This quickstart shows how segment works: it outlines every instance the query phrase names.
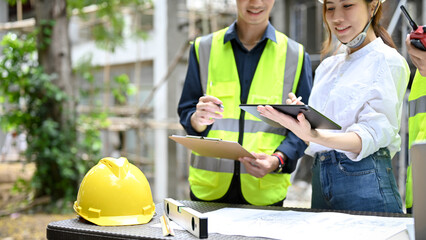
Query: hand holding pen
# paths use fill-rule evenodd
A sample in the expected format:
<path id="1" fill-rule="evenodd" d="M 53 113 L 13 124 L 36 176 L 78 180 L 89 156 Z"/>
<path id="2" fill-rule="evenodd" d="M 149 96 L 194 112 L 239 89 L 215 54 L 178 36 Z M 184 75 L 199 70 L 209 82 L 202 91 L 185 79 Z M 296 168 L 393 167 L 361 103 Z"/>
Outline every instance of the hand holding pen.
<path id="1" fill-rule="evenodd" d="M 206 99 L 208 99 L 207 101 L 209 100 L 218 107 L 220 108 L 221 112 L 223 112 L 224 107 L 223 102 L 219 99 L 213 96 L 210 96 L 205 94 L 202 96 Z M 201 98 L 200 99 L 201 101 Z"/>
<path id="2" fill-rule="evenodd" d="M 216 119 L 220 119 L 224 116 L 221 113 L 224 111 L 223 102 L 219 99 L 213 96 L 205 95 L 200 97 L 198 102 L 196 106 L 196 110 L 191 117 L 191 123 L 194 129 L 198 132 L 203 132 L 207 126 L 213 124 Z"/>

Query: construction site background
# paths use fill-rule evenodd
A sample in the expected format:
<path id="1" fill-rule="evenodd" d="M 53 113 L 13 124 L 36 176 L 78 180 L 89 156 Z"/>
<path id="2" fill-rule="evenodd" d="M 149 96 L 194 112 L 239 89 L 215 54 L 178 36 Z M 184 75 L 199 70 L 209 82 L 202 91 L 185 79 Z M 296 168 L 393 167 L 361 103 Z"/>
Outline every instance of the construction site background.
<path id="1" fill-rule="evenodd" d="M 156 0 L 155 5 L 135 14 L 127 9 L 126 31 L 131 32 L 134 21 L 141 25 L 148 35 L 146 40 L 128 38 L 114 53 L 97 48 L 90 33 L 90 28 L 96 23 L 96 19 L 82 20 L 77 14 L 70 18 L 70 35 L 72 47 L 72 61 L 74 66 L 90 53 L 92 57 L 91 65 L 96 66 L 94 73 L 97 84 L 106 86 L 116 76 L 127 74 L 132 85 L 136 90 L 136 94 L 129 96 L 124 106 L 115 102 L 110 89 L 106 88 L 95 100 L 103 102 L 104 106 L 111 114 L 109 127 L 102 130 L 102 156 L 116 157 L 123 156 L 142 170 L 150 182 L 155 203 L 167 197 L 178 199 L 189 199 L 188 170 L 189 150 L 169 140 L 168 136 L 175 134 L 182 135 L 186 134 L 180 125 L 177 113 L 177 107 L 186 73 L 190 42 L 198 36 L 204 35 L 228 26 L 236 19 L 235 0 Z M 315 0 L 276 0 L 270 21 L 280 31 L 304 45 L 311 58 L 314 71 L 322 59 L 319 54 L 323 37 L 322 5 Z M 0 162 L 0 199 L 3 203 L 11 200 L 10 190 L 14 181 L 20 176 L 30 178 L 35 166 L 26 162 L 22 155 L 25 148 L 25 136 L 12 132 L 0 132 L 1 157 Z M 401 54 L 408 60 L 413 74 L 415 69 L 408 57 L 404 40 L 411 29 L 399 10 L 399 5 L 404 4 L 418 24 L 426 22 L 426 0 L 404 1 L 388 0 L 385 4 L 384 20 L 383 24 L 391 34 Z M 18 0 L 16 6 L 9 6 L 6 0 L 0 0 L 0 38 L 9 32 L 27 32 L 34 28 L 34 1 L 28 1 L 24 4 Z M 289 191 L 284 206 L 310 207 L 310 166 L 313 160 L 305 155 L 299 163 L 296 171 L 292 176 L 293 185 Z M 408 161 L 407 128 L 408 118 L 405 113 L 402 120 L 401 135 L 403 140 L 401 150 L 394 158 L 394 169 L 401 195 L 404 196 L 406 166 Z M 84 102 L 77 107 L 80 113 L 90 112 L 94 107 L 88 102 Z M 89 14 L 97 11 L 96 7 L 88 7 L 84 10 Z"/>

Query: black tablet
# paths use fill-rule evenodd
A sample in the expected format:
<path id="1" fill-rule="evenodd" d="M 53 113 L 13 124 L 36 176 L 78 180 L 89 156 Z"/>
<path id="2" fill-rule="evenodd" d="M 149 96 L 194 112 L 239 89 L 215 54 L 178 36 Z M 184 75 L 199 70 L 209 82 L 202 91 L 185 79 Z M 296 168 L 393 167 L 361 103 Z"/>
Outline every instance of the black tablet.
<path id="1" fill-rule="evenodd" d="M 340 130 L 341 126 L 331 120 L 316 110 L 312 107 L 308 105 L 290 105 L 284 104 L 286 105 L 276 104 L 268 104 L 277 110 L 283 113 L 291 116 L 296 118 L 299 113 L 303 113 L 308 121 L 310 122 L 312 128 L 325 129 L 335 129 Z M 260 115 L 260 114 L 257 110 L 257 106 L 264 104 L 240 104 L 240 108 L 249 113 L 255 116 L 265 122 L 274 127 L 283 127 L 283 126 L 274 121 Z"/>

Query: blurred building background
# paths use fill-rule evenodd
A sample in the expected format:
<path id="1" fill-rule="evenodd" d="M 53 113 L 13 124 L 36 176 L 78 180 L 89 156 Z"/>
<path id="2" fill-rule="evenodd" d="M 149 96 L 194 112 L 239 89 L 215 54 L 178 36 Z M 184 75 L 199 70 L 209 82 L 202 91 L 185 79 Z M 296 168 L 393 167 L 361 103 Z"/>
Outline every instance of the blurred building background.
<path id="1" fill-rule="evenodd" d="M 143 171 L 150 183 L 156 203 L 167 197 L 178 199 L 189 199 L 189 186 L 187 181 L 189 153 L 185 148 L 169 140 L 168 136 L 175 134 L 185 135 L 177 115 L 177 107 L 186 73 L 190 41 L 197 37 L 223 28 L 231 24 L 236 18 L 235 0 L 154 0 L 154 5 L 149 4 L 140 10 L 122 9 L 126 14 L 126 34 L 130 35 L 135 24 L 142 27 L 148 35 L 145 40 L 128 37 L 122 46 L 110 53 L 97 47 L 90 33 L 90 28 L 100 20 L 93 17 L 83 21 L 77 14 L 71 17 L 69 32 L 72 46 L 72 62 L 75 67 L 84 59 L 91 55 L 91 64 L 96 67 L 94 74 L 96 84 L 107 86 L 97 98 L 111 113 L 109 119 L 111 123 L 108 128 L 102 130 L 103 156 L 126 157 Z M 270 21 L 280 31 L 304 45 L 311 58 L 314 71 L 321 61 L 319 54 L 323 37 L 322 5 L 315 0 L 276 0 Z M 399 9 L 399 5 L 404 4 L 414 19 L 419 24 L 426 23 L 426 0 L 399 1 L 389 0 L 384 3 L 385 8 L 383 24 L 391 34 L 400 52 L 407 59 L 414 74 L 414 68 L 409 59 L 405 47 L 405 37 L 411 30 Z M 0 0 L 0 37 L 10 31 L 28 31 L 34 28 L 34 3 L 30 0 L 23 4 L 18 0 L 16 6 L 10 6 L 6 0 Z M 405 114 L 401 131 L 403 142 L 401 152 L 394 157 L 394 168 L 401 194 L 405 194 L 405 169 L 408 157 L 407 144 L 407 118 Z M 113 78 L 122 74 L 128 74 L 131 84 L 137 89 L 136 94 L 129 96 L 125 104 L 118 104 L 114 99 L 108 87 Z M 4 150 L 0 164 L 12 164 L 22 162 L 16 145 L 6 141 L 8 133 L 0 132 L 0 145 Z M 295 189 L 294 194 L 305 194 L 304 189 L 309 188 L 310 174 L 309 158 L 304 158 L 293 176 L 293 180 L 303 182 L 301 191 Z M 90 112 L 93 107 L 90 101 L 83 102 L 78 107 L 79 112 Z M 87 7 L 84 11 L 89 14 L 97 12 L 96 7 Z M 80 88 L 90 87 L 84 85 Z"/>

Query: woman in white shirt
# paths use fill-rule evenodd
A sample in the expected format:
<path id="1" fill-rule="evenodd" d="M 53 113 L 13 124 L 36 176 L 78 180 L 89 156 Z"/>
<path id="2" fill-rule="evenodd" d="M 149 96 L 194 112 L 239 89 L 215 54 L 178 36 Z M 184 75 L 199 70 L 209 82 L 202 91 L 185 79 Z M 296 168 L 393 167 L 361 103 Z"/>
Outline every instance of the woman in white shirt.
<path id="1" fill-rule="evenodd" d="M 312 208 L 402 213 L 402 205 L 391 164 L 391 159 L 400 148 L 401 140 L 399 134 L 403 98 L 409 79 L 409 68 L 404 58 L 395 50 L 395 46 L 389 34 L 378 24 L 382 13 L 382 0 L 326 0 L 323 6 L 323 17 L 329 36 L 324 44 L 323 54 L 330 52 L 333 33 L 347 48 L 347 52 L 329 57 L 322 62 L 316 71 L 313 89 L 309 101 L 310 105 L 340 125 L 342 129 L 337 131 L 312 129 L 302 113 L 296 119 L 278 112 L 269 106 L 259 107 L 259 111 L 262 115 L 278 122 L 310 144 L 305 153 L 315 157 L 312 173 Z M 304 104 L 291 93 L 286 103 Z"/>

